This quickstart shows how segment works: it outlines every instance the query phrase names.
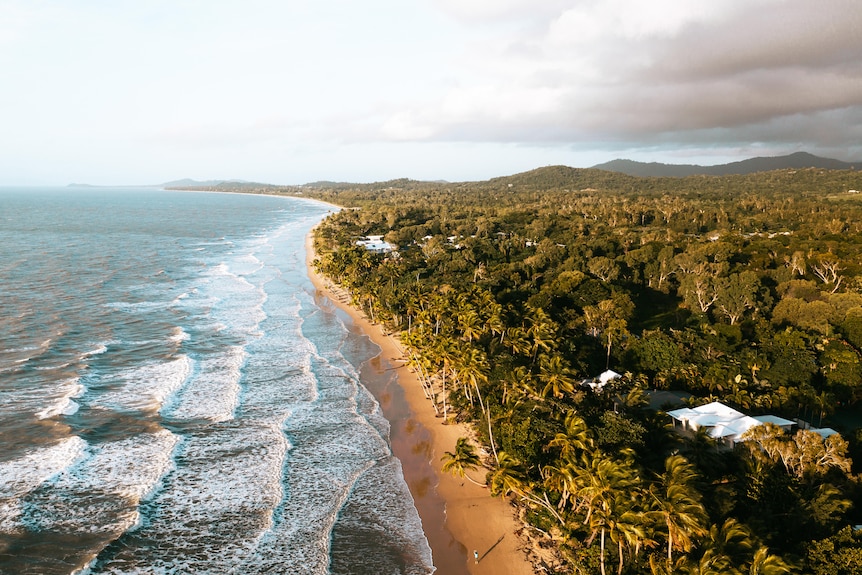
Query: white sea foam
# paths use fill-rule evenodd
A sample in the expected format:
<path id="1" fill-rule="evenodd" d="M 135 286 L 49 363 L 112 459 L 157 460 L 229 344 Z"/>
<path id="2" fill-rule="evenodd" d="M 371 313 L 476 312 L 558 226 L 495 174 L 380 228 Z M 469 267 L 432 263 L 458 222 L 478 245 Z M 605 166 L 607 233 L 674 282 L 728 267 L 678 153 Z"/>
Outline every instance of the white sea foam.
<path id="1" fill-rule="evenodd" d="M 263 268 L 264 263 L 254 255 L 250 254 L 246 254 L 246 255 L 235 258 L 231 261 L 230 268 L 232 272 L 238 275 L 243 276 L 251 275 Z"/>
<path id="2" fill-rule="evenodd" d="M 100 338 L 118 337 L 99 358 L 72 360 L 88 390 L 81 402 L 85 417 L 66 420 L 68 426 L 107 423 L 97 429 L 100 440 L 70 459 L 69 464 L 18 482 L 24 491 L 21 496 L 0 496 L 0 517 L 28 544 L 41 541 L 39 530 L 49 530 L 69 544 L 56 555 L 71 558 L 77 550 L 74 537 L 97 543 L 74 559 L 84 572 L 151 575 L 285 572 L 326 575 L 333 527 L 345 511 L 368 507 L 370 522 L 394 533 L 383 541 L 405 541 L 404 553 L 422 555 L 422 536 L 395 471 L 376 403 L 365 395 L 354 370 L 340 356 L 341 335 L 334 324 L 321 324 L 313 344 L 302 333 L 302 320 L 315 314 L 301 265 L 304 233 L 319 216 L 292 215 L 298 222 L 234 243 L 223 238 L 190 246 L 186 237 L 170 239 L 172 246 L 183 248 L 178 256 L 161 239 L 137 238 L 126 252 L 134 256 L 122 270 L 99 270 L 98 276 L 117 279 L 104 285 L 103 299 L 90 302 L 102 323 L 90 322 L 92 308 L 74 308 L 81 321 L 72 328 L 105 326 L 105 333 L 83 332 L 80 349 L 101 348 Z M 16 376 L 22 387 L 12 408 L 28 416 L 49 406 L 40 378 L 48 379 L 48 372 L 33 372 L 26 366 Z M 150 433 L 161 417 L 169 420 L 181 440 L 166 432 Z M 239 224 L 217 233 L 249 234 L 245 213 Z M 54 412 L 74 409 L 76 399 L 66 392 L 67 404 L 51 403 Z M 99 560 L 89 561 L 102 542 L 117 541 Z M 165 322 L 173 313 L 176 328 L 165 342 Z M 175 259 L 145 261 L 134 255 L 147 253 Z M 375 492 L 374 484 L 398 497 Z M 0 472 L 0 493 L 7 482 Z M 173 270 L 155 278 L 157 270 Z"/>
<path id="3" fill-rule="evenodd" d="M 45 419 L 60 415 L 72 415 L 78 411 L 79 405 L 71 400 L 82 396 L 86 390 L 77 377 L 60 382 L 51 393 L 52 398 L 48 406 L 36 413 L 37 418 L 41 419 Z M 44 393 L 48 396 L 48 391 Z"/>
<path id="4" fill-rule="evenodd" d="M 89 449 L 89 456 L 53 477 L 47 485 L 31 494 L 23 506 L 23 521 L 30 529 L 57 531 L 69 534 L 103 533 L 115 536 L 134 526 L 139 521 L 138 504 L 151 493 L 162 477 L 172 466 L 172 453 L 180 438 L 165 429 L 152 433 L 140 434 L 126 439 L 93 445 Z"/>
<path id="5" fill-rule="evenodd" d="M 151 502 L 159 511 L 147 518 L 137 532 L 150 543 L 144 548 L 120 549 L 116 555 L 102 565 L 93 569 L 93 573 L 193 573 L 210 575 L 247 572 L 237 569 L 257 546 L 260 536 L 271 526 L 273 510 L 283 497 L 280 480 L 288 441 L 277 425 L 260 422 L 228 422 L 211 426 L 188 435 L 177 453 L 175 469 L 167 477 L 170 487 L 155 494 Z"/>
<path id="6" fill-rule="evenodd" d="M 73 362 L 66 362 L 61 364 L 53 365 L 48 365 L 32 366 L 32 369 L 36 371 L 54 371 L 63 369 L 69 367 Z"/>
<path id="7" fill-rule="evenodd" d="M 194 247 L 198 246 L 202 247 L 215 246 L 222 246 L 224 245 L 231 246 L 235 244 L 231 241 L 227 239 L 223 237 L 217 240 L 201 242 L 197 242 L 193 244 L 189 244 L 190 247 Z"/>
<path id="8" fill-rule="evenodd" d="M 354 483 L 349 499 L 341 511 L 335 529 L 341 528 L 351 535 L 361 532 L 368 533 L 367 537 L 359 538 L 360 542 L 371 540 L 375 541 L 375 549 L 368 549 L 367 544 L 356 543 L 348 539 L 334 539 L 333 544 L 333 563 L 343 568 L 345 564 L 352 565 L 355 557 L 360 554 L 363 558 L 363 568 L 368 572 L 383 573 L 400 566 L 399 573 L 406 575 L 429 575 L 435 572 L 431 551 L 424 534 L 421 522 L 413 507 L 413 498 L 403 478 L 400 461 L 395 456 L 378 461 Z M 392 565 L 393 557 L 414 559 L 402 566 Z"/>
<path id="9" fill-rule="evenodd" d="M 188 340 L 190 337 L 188 333 L 180 326 L 175 326 L 172 331 L 169 341 L 176 343 Z"/>
<path id="10" fill-rule="evenodd" d="M 38 344 L 21 346 L 22 347 L 10 348 L 5 350 L 5 353 L 13 353 L 28 352 L 37 351 L 42 352 L 49 348 L 53 340 L 52 337 L 44 340 Z"/>
<path id="11" fill-rule="evenodd" d="M 0 462 L 0 533 L 10 533 L 21 529 L 22 497 L 31 492 L 71 465 L 84 454 L 87 443 L 78 436 L 70 436 L 50 446 L 34 448 L 18 458 Z"/>
<path id="12" fill-rule="evenodd" d="M 108 349 L 106 344 L 100 344 L 93 349 L 82 354 L 83 357 L 90 357 L 95 355 L 99 355 L 105 353 Z"/>
<path id="13" fill-rule="evenodd" d="M 127 410 L 158 410 L 163 406 L 169 396 L 181 388 L 191 372 L 193 363 L 187 355 L 181 355 L 175 359 L 162 363 L 148 364 L 120 373 L 112 383 L 111 388 L 93 398 L 90 405 Z"/>
<path id="14" fill-rule="evenodd" d="M 174 419 L 224 421 L 232 418 L 239 401 L 241 369 L 247 354 L 241 346 L 232 346 L 224 351 L 222 355 L 214 357 L 206 357 L 196 362 L 194 371 L 189 380 L 177 397 L 167 408 L 162 411 L 163 416 Z"/>
<path id="15" fill-rule="evenodd" d="M 342 370 L 326 364 L 318 364 L 315 368 L 320 396 L 314 401 L 296 408 L 285 422 L 285 429 L 292 442 L 285 479 L 289 494 L 280 508 L 279 519 L 265 535 L 248 564 L 268 567 L 283 562 L 292 565 L 302 565 L 311 573 L 328 573 L 328 553 L 332 529 L 338 516 L 354 489 L 356 481 L 382 458 L 389 458 L 391 453 L 387 443 L 355 409 L 355 383 L 347 378 Z"/>
<path id="16" fill-rule="evenodd" d="M 0 350 L 0 362 L 2 362 L 2 371 L 11 371 L 18 368 L 18 366 L 28 363 L 32 359 L 38 357 L 48 350 L 53 342 L 53 338 L 48 338 L 37 344 L 28 345 Z"/>
<path id="17" fill-rule="evenodd" d="M 175 299 L 170 304 L 174 306 L 179 304 L 190 295 L 187 291 L 173 298 Z"/>
<path id="18" fill-rule="evenodd" d="M 243 396 L 243 412 L 251 416 L 284 418 L 290 406 L 318 400 L 317 380 L 311 372 L 310 361 L 314 347 L 306 340 L 300 339 L 291 342 L 292 347 L 284 347 L 278 350 L 262 350 L 259 344 L 252 347 L 252 353 L 248 359 Z"/>
<path id="19" fill-rule="evenodd" d="M 0 497 L 20 496 L 30 491 L 68 466 L 82 455 L 87 444 L 84 440 L 76 436 L 70 436 L 50 446 L 34 448 L 22 456 L 15 459 L 0 462 Z"/>
<path id="20" fill-rule="evenodd" d="M 233 273 L 225 263 L 221 263 L 212 268 L 208 276 L 209 284 L 206 289 L 206 295 L 216 298 L 217 302 L 213 313 L 227 324 L 235 332 L 253 337 L 260 337 L 259 324 L 267 317 L 262 307 L 267 297 L 266 292 L 262 288 L 251 283 L 245 278 Z"/>

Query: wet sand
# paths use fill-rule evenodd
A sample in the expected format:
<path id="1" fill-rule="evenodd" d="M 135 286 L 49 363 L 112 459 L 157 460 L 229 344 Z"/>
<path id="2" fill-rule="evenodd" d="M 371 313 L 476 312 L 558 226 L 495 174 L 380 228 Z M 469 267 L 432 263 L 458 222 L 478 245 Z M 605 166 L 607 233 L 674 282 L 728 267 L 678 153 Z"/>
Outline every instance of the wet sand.
<path id="1" fill-rule="evenodd" d="M 404 475 L 416 504 L 431 549 L 438 575 L 486 574 L 491 575 L 533 575 L 535 571 L 521 549 L 524 543 L 515 533 L 523 526 L 516 520 L 514 508 L 503 500 L 491 497 L 487 490 L 468 481 L 442 472 L 442 457 L 445 451 L 453 451 L 458 438 L 470 435 L 469 430 L 460 424 L 442 425 L 442 419 L 437 419 L 431 402 L 425 396 L 418 378 L 405 365 L 397 336 L 385 334 L 380 326 L 373 324 L 360 312 L 349 304 L 345 293 L 315 272 L 311 263 L 314 258 L 312 232 L 307 236 L 306 246 L 308 273 L 317 291 L 316 297 L 320 305 L 342 315 L 350 330 L 367 336 L 381 348 L 381 353 L 363 366 L 360 375 L 364 385 L 374 394 L 391 426 L 391 441 L 394 454 L 401 460 Z M 480 468 L 470 476 L 481 481 L 488 470 Z M 478 553 L 479 561 L 474 561 L 474 550 Z"/>

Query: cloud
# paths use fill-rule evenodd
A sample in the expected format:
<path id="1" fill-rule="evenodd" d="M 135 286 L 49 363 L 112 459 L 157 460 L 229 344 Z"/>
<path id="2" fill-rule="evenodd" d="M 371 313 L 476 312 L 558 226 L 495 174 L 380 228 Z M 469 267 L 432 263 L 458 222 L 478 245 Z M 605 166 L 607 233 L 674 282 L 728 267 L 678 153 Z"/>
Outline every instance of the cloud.
<path id="1" fill-rule="evenodd" d="M 806 0 L 733 0 L 697 4 L 684 0 L 658 0 L 648 3 L 632 0 L 550 2 L 530 13 L 531 3 L 514 0 L 501 2 L 438 0 L 440 7 L 479 31 L 455 64 L 452 84 L 443 96 L 397 112 L 398 135 L 418 139 L 566 143 L 644 143 L 677 140 L 683 145 L 709 144 L 719 133 L 722 143 L 742 145 L 771 138 L 811 146 L 854 146 L 857 135 L 845 125 L 862 107 L 862 12 L 852 0 L 828 0 L 814 4 Z M 816 129 L 824 121 L 836 131 Z M 518 28 L 515 19 L 527 17 L 527 23 Z"/>
<path id="2" fill-rule="evenodd" d="M 0 91 L 0 150 L 7 179 L 20 166 L 64 166 L 98 174 L 109 163 L 113 169 L 150 170 L 158 182 L 160 170 L 196 166 L 203 177 L 208 163 L 233 172 L 222 176 L 288 182 L 310 177 L 328 179 L 325 169 L 380 179 L 405 175 L 415 177 L 432 166 L 435 178 L 490 177 L 520 167 L 561 163 L 584 166 L 610 159 L 602 153 L 656 160 L 670 153 L 702 157 L 800 149 L 850 160 L 862 153 L 862 12 L 852 0 L 717 0 L 705 3 L 686 0 L 369 0 L 360 3 L 343 0 L 177 0 L 65 2 L 61 0 L 0 0 L 0 68 L 8 89 Z M 67 179 L 94 180 L 76 172 Z"/>

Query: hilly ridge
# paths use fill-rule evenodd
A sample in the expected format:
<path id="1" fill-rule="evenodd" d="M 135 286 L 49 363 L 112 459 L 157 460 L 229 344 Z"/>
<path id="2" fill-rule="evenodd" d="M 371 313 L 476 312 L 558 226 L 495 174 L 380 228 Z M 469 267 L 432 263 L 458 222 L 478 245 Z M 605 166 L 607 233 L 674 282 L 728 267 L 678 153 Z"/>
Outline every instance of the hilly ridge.
<path id="1" fill-rule="evenodd" d="M 833 159 L 820 157 L 806 152 L 797 152 L 786 156 L 766 157 L 757 157 L 735 162 L 711 166 L 705 166 L 690 164 L 667 164 L 655 162 L 641 162 L 624 159 L 618 159 L 593 166 L 592 168 L 641 177 L 684 177 L 694 175 L 744 175 L 753 173 L 783 169 L 794 169 L 815 168 L 835 170 L 855 170 L 857 165 L 862 165 L 862 163 L 851 163 Z"/>

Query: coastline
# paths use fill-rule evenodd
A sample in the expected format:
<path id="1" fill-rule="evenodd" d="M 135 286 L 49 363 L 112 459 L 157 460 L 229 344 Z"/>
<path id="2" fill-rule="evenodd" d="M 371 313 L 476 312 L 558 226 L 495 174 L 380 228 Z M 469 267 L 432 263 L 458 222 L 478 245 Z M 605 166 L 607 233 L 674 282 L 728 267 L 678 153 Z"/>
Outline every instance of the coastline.
<path id="1" fill-rule="evenodd" d="M 381 349 L 381 353 L 363 367 L 363 382 L 368 381 L 392 427 L 392 449 L 402 462 L 403 473 L 417 506 L 438 572 L 442 575 L 476 574 L 519 575 L 534 575 L 535 571 L 522 549 L 525 544 L 518 535 L 524 526 L 515 517 L 516 510 L 505 500 L 491 497 L 487 490 L 443 471 L 441 458 L 446 451 L 453 451 L 458 437 L 470 437 L 469 429 L 463 424 L 442 425 L 427 400 L 417 377 L 405 365 L 400 343 L 350 305 L 346 294 L 315 271 L 312 263 L 315 258 L 312 229 L 306 237 L 306 263 L 309 277 L 316 290 L 316 297 L 333 306 L 348 316 L 357 332 L 366 335 Z M 486 470 L 480 468 L 470 476 L 480 479 Z M 479 561 L 474 561 L 473 550 L 478 553 Z"/>

